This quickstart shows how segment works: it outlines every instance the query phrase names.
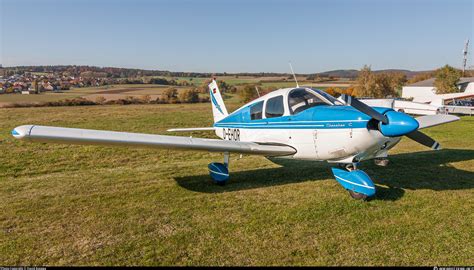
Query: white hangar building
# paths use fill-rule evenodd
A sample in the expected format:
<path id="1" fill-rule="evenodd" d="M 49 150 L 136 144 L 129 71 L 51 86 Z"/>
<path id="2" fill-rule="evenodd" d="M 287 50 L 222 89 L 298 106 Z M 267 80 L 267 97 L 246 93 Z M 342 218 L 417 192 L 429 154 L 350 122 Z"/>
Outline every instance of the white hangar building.
<path id="1" fill-rule="evenodd" d="M 407 85 L 402 88 L 402 98 L 413 98 L 413 102 L 428 103 L 435 105 L 447 105 L 451 103 L 455 100 L 466 99 L 470 99 L 474 98 L 474 77 L 464 77 L 459 80 L 457 85 L 461 92 L 456 93 L 442 94 L 436 94 L 436 89 L 434 85 L 435 78 L 432 78 Z"/>

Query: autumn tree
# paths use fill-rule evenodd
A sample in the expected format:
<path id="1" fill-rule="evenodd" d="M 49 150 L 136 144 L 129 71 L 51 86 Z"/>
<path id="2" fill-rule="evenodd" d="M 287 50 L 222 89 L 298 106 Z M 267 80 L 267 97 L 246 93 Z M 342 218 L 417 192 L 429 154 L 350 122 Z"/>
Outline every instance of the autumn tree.
<path id="1" fill-rule="evenodd" d="M 448 65 L 445 65 L 445 66 L 435 71 L 435 80 L 434 85 L 436 88 L 437 94 L 452 93 L 459 92 L 459 89 L 457 87 L 457 83 L 459 80 L 461 76 L 461 72 L 458 70 Z"/>
<path id="2" fill-rule="evenodd" d="M 238 93 L 240 97 L 242 102 L 248 102 L 258 97 L 258 95 L 255 88 L 255 85 L 251 84 L 248 84 L 238 90 Z"/>
<path id="3" fill-rule="evenodd" d="M 433 73 L 431 72 L 425 72 L 416 75 L 410 79 L 408 81 L 409 84 L 411 84 L 428 79 L 429 79 L 433 77 Z"/>
<path id="4" fill-rule="evenodd" d="M 373 97 L 375 96 L 374 87 L 375 82 L 374 81 L 374 76 L 371 70 L 370 66 L 365 65 L 360 71 L 357 78 L 356 82 L 356 86 L 353 93 L 355 96 L 364 97 Z"/>
<path id="5" fill-rule="evenodd" d="M 329 87 L 325 89 L 326 90 L 324 91 L 332 96 L 337 97 L 341 95 L 343 92 L 344 94 L 344 90 L 341 89 L 337 87 Z"/>
<path id="6" fill-rule="evenodd" d="M 355 87 L 351 86 L 347 88 L 342 91 L 341 94 L 351 95 L 351 96 L 355 94 L 353 94 L 354 90 L 354 88 Z"/>
<path id="7" fill-rule="evenodd" d="M 331 95 L 331 96 L 335 96 L 336 93 L 333 87 L 329 87 L 325 89 L 325 92 Z"/>
<path id="8" fill-rule="evenodd" d="M 387 73 L 380 73 L 376 74 L 372 72 L 370 66 L 365 65 L 361 70 L 356 81 L 357 84 L 353 92 L 354 96 L 363 97 L 384 98 L 388 96 L 392 96 L 396 95 L 393 86 L 393 82 L 391 76 Z"/>
<path id="9" fill-rule="evenodd" d="M 208 86 L 211 82 L 211 80 L 204 80 L 198 88 L 198 92 L 201 93 L 209 93 L 209 88 Z"/>
<path id="10" fill-rule="evenodd" d="M 404 73 L 400 72 L 396 72 L 394 73 L 390 73 L 390 81 L 391 87 L 396 94 L 401 93 L 402 88 L 407 82 L 407 77 Z"/>

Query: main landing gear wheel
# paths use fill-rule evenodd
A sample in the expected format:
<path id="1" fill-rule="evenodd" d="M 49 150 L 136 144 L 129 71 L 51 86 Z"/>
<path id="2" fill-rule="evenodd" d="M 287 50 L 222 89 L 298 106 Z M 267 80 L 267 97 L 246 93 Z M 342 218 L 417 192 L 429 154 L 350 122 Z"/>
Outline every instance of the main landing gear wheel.
<path id="1" fill-rule="evenodd" d="M 386 158 L 376 158 L 375 160 L 374 158 L 374 163 L 375 165 L 384 167 L 388 166 L 389 162 L 390 161 Z"/>
<path id="2" fill-rule="evenodd" d="M 367 195 L 350 190 L 348 190 L 350 195 L 353 199 L 362 200 L 366 201 L 368 197 Z"/>
<path id="3" fill-rule="evenodd" d="M 208 167 L 210 176 L 214 183 L 220 186 L 224 186 L 225 185 L 229 178 L 229 172 L 228 168 L 229 162 L 229 156 L 230 156 L 228 152 L 224 152 L 224 163 L 220 163 L 214 162 L 209 164 Z"/>

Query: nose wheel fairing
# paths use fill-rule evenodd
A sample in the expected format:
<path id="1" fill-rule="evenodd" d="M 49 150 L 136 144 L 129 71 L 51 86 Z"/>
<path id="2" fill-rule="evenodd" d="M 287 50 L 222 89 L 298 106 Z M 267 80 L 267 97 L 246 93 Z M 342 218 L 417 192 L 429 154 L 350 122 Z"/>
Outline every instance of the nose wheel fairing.
<path id="1" fill-rule="evenodd" d="M 356 170 L 345 170 L 337 168 L 331 168 L 337 182 L 342 185 L 345 189 L 354 193 L 362 194 L 366 196 L 366 197 L 370 197 L 375 195 L 375 186 L 373 182 L 369 176 L 364 172 L 360 170 L 354 169 Z"/>

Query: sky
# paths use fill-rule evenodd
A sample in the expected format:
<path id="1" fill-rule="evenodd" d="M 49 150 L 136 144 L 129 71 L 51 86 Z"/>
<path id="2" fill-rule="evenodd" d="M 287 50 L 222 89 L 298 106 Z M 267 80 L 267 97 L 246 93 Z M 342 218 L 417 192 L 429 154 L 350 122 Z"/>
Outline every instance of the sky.
<path id="1" fill-rule="evenodd" d="M 468 66 L 474 66 L 474 0 L 245 0 L 0 0 L 0 63 L 4 66 L 31 65 L 91 65 L 178 71 L 207 72 L 289 72 L 288 62 L 291 61 L 296 73 L 312 73 L 338 69 L 358 69 L 369 64 L 374 70 L 391 68 L 415 70 L 430 70 L 446 64 L 461 68 L 462 52 L 466 38 L 471 40 Z"/>

